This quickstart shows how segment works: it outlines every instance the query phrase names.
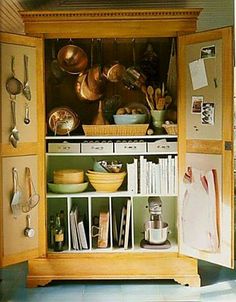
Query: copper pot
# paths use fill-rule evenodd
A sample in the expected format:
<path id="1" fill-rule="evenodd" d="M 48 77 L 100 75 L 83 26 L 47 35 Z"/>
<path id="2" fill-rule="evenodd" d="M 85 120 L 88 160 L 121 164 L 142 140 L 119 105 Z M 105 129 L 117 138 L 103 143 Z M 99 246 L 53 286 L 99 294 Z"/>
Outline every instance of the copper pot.
<path id="1" fill-rule="evenodd" d="M 123 78 L 123 82 L 126 87 L 130 89 L 134 89 L 139 88 L 139 89 L 145 84 L 146 80 L 146 76 L 140 72 L 139 68 L 136 66 L 136 62 L 135 43 L 135 39 L 133 39 L 132 43 L 133 61 L 133 66 L 128 67 L 125 72 Z"/>
<path id="2" fill-rule="evenodd" d="M 101 68 L 99 65 L 95 65 L 91 67 L 88 72 L 87 79 L 89 89 L 94 93 L 98 94 L 102 94 L 104 90 L 105 86 L 105 82 L 103 77 L 102 75 Z"/>
<path id="3" fill-rule="evenodd" d="M 125 73 L 126 69 L 118 60 L 118 48 L 117 41 L 115 38 L 113 45 L 115 56 L 115 60 L 109 65 L 104 67 L 103 71 L 103 75 L 111 82 L 118 82 L 122 80 Z"/>
<path id="4" fill-rule="evenodd" d="M 98 64 L 93 65 L 93 50 L 94 44 L 92 38 L 91 47 L 91 68 L 89 69 L 87 73 L 78 76 L 76 84 L 76 92 L 80 99 L 91 101 L 96 101 L 100 99 L 102 97 L 104 89 L 104 79 L 101 72 L 101 66 L 102 65 Z M 99 54 L 100 58 L 99 61 L 101 61 L 101 44 L 99 44 Z"/>
<path id="5" fill-rule="evenodd" d="M 86 73 L 78 76 L 76 84 L 76 92 L 79 98 L 83 100 L 91 101 L 95 101 L 99 100 L 102 96 L 104 94 L 97 92 L 93 92 L 88 85 L 88 73 Z"/>
<path id="6" fill-rule="evenodd" d="M 58 62 L 61 68 L 65 71 L 71 74 L 76 74 L 83 73 L 87 67 L 88 62 L 88 58 L 87 55 L 83 49 L 75 45 L 70 45 L 65 46 L 60 49 L 57 56 Z"/>
<path id="7" fill-rule="evenodd" d="M 75 130 L 78 126 L 80 122 L 77 113 L 68 107 L 64 106 L 65 107 L 57 107 L 51 110 L 49 114 L 48 115 L 48 124 L 49 128 L 53 131 L 55 135 L 59 134 L 60 135 L 70 134 L 71 131 Z"/>
<path id="8" fill-rule="evenodd" d="M 94 42 L 92 38 L 91 47 L 91 66 L 88 72 L 87 81 L 89 89 L 94 93 L 98 94 L 99 95 L 103 93 L 105 87 L 105 83 L 104 78 L 102 74 L 101 62 L 102 60 L 102 43 L 101 39 L 99 39 L 97 40 L 98 50 L 97 49 L 98 56 L 98 60 L 97 64 L 94 64 L 93 58 L 94 50 Z"/>

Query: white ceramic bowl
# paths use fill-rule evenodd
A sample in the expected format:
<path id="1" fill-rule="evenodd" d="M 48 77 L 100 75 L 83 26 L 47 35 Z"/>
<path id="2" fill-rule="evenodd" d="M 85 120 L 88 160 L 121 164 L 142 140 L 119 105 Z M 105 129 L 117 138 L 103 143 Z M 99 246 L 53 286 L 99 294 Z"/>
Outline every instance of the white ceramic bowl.
<path id="1" fill-rule="evenodd" d="M 147 118 L 147 115 L 145 114 L 123 114 L 119 115 L 113 115 L 114 120 L 115 124 L 121 125 L 124 124 L 144 124 Z"/>

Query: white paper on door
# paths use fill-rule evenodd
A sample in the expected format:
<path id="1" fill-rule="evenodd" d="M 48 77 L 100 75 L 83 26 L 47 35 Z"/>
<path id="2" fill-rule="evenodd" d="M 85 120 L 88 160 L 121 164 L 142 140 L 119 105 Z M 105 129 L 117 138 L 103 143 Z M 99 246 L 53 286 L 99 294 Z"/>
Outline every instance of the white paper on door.
<path id="1" fill-rule="evenodd" d="M 189 168 L 184 177 L 185 193 L 183 199 L 182 221 L 183 235 L 183 240 L 185 244 L 193 248 L 210 252 L 217 252 L 219 247 L 219 242 L 217 224 L 217 208 L 218 202 L 216 170 L 202 171 L 195 168 Z"/>
<path id="2" fill-rule="evenodd" d="M 206 72 L 205 64 L 203 59 L 199 59 L 189 63 L 189 66 L 190 74 L 192 82 L 193 90 L 195 90 L 208 86 L 208 82 Z"/>

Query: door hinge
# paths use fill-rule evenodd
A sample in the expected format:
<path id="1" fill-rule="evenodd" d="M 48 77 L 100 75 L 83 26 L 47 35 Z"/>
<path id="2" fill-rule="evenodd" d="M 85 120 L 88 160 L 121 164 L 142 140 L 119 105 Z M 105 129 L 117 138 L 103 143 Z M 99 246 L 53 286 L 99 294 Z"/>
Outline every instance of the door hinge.
<path id="1" fill-rule="evenodd" d="M 233 149 L 232 142 L 230 141 L 225 141 L 225 150 L 230 150 L 231 151 Z"/>

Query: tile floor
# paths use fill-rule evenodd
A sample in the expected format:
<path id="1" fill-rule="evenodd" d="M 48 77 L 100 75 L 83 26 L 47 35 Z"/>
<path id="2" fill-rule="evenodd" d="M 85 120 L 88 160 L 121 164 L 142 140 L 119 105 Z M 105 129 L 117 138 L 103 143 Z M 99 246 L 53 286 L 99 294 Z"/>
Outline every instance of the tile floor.
<path id="1" fill-rule="evenodd" d="M 0 270 L 0 302 L 6 302 L 20 301 L 29 302 L 51 302 L 55 301 L 60 302 L 69 302 L 71 301 L 84 302 L 154 302 L 159 301 L 164 302 L 168 301 L 173 302 L 193 302 L 197 301 L 212 302 L 210 301 L 219 302 L 236 301 L 236 269 L 232 270 L 217 266 L 204 262 L 199 262 L 199 271 L 202 281 L 202 288 L 192 288 L 180 285 L 171 280 L 125 281 L 91 281 L 87 282 L 83 281 L 54 281 L 44 287 L 29 289 L 25 287 L 25 283 L 27 268 L 26 263 L 11 266 Z"/>

